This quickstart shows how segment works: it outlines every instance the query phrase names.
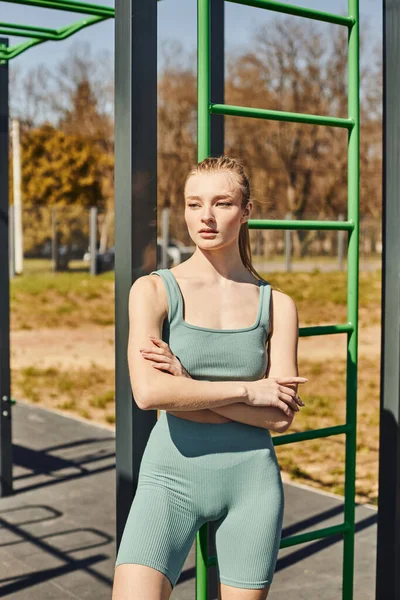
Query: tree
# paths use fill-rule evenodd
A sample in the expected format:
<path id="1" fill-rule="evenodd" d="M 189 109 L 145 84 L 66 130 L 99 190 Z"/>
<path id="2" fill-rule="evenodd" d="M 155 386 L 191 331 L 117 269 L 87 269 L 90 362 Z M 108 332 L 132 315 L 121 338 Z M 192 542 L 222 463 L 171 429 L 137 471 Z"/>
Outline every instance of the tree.
<path id="1" fill-rule="evenodd" d="M 21 137 L 22 157 L 22 191 L 24 202 L 24 235 L 27 248 L 38 247 L 51 236 L 50 223 L 50 208 L 64 209 L 65 218 L 60 223 L 61 243 L 73 243 L 74 239 L 87 235 L 87 210 L 91 205 L 103 209 L 105 204 L 101 186 L 100 156 L 94 145 L 83 136 L 65 134 L 49 124 L 45 124 L 40 127 L 25 131 Z"/>

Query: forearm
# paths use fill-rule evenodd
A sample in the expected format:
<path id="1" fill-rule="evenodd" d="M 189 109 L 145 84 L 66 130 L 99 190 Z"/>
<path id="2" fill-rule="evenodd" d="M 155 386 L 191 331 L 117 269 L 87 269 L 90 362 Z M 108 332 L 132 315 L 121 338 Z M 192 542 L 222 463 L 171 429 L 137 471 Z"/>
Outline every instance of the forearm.
<path id="1" fill-rule="evenodd" d="M 218 414 L 238 422 L 278 432 L 282 432 L 285 428 L 286 424 L 284 418 L 284 414 L 278 407 L 262 406 L 253 406 L 246 404 L 243 401 L 226 406 L 216 407 L 211 408 L 212 411 Z"/>
<path id="2" fill-rule="evenodd" d="M 146 400 L 144 409 L 150 409 L 182 411 L 189 411 L 206 409 L 210 409 L 227 406 L 232 406 L 236 403 L 245 403 L 247 396 L 247 389 L 244 381 L 201 381 L 186 377 L 172 377 L 164 373 L 156 373 L 165 376 L 165 384 L 162 378 L 156 377 L 153 385 L 146 395 Z"/>

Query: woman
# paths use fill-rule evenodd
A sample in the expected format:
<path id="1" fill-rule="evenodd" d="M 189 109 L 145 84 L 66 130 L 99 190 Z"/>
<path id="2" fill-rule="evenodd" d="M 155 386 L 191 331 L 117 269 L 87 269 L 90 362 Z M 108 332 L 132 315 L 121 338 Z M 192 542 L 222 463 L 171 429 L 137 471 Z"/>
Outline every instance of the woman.
<path id="1" fill-rule="evenodd" d="M 267 598 L 275 568 L 281 537 L 284 503 L 283 485 L 270 431 L 285 432 L 302 403 L 297 393 L 297 385 L 308 380 L 298 376 L 297 360 L 298 322 L 296 306 L 289 296 L 274 289 L 258 275 L 251 263 L 248 224 L 252 208 L 249 181 L 239 161 L 223 156 L 203 160 L 189 172 L 185 185 L 185 220 L 196 250 L 188 260 L 172 269 L 160 269 L 136 280 L 132 286 L 129 299 L 130 328 L 128 350 L 129 371 L 135 401 L 142 410 L 156 409 L 162 412 L 151 433 L 142 458 L 137 489 L 125 527 L 116 562 L 112 600 L 164 600 L 169 599 L 200 526 L 214 520 L 220 600 L 259 600 Z"/>

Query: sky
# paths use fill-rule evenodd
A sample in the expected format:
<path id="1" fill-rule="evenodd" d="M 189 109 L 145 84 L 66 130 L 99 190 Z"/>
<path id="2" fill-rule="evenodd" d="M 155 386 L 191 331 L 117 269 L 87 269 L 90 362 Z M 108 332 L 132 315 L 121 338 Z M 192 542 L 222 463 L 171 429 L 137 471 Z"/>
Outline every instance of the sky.
<path id="1" fill-rule="evenodd" d="M 50 69 L 67 58 L 76 43 L 81 42 L 89 43 L 93 56 L 106 49 L 113 57 L 114 47 L 114 20 L 110 19 L 87 28 L 60 42 L 46 42 L 30 49 L 12 60 L 10 65 L 17 65 L 22 71 L 43 63 Z M 179 40 L 184 50 L 194 51 L 196 47 L 196 0 L 160 0 L 158 4 L 158 38 L 159 46 L 166 41 Z M 225 1 L 225 36 L 226 52 L 235 47 L 251 44 L 252 34 L 256 26 L 265 23 L 271 23 L 274 18 L 281 18 L 274 12 L 245 6 Z M 58 28 L 85 18 L 81 14 L 8 3 L 0 0 L 0 13 L 2 22 Z M 363 29 L 367 28 L 369 40 L 366 51 L 377 43 L 381 43 L 382 33 L 382 0 L 360 0 L 360 24 Z M 338 14 L 347 14 L 347 0 L 291 0 L 290 4 L 307 7 Z M 94 3 L 113 6 L 113 0 L 88 0 Z M 19 38 L 10 36 L 10 46 L 25 40 Z M 333 24 L 327 27 L 338 27 Z M 299 17 L 289 17 L 293 19 L 299 19 Z"/>

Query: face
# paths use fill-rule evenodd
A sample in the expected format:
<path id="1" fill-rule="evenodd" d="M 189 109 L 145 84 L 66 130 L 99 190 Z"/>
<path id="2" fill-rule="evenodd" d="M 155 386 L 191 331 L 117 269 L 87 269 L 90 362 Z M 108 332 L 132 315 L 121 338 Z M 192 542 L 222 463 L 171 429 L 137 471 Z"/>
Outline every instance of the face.
<path id="1" fill-rule="evenodd" d="M 225 245 L 233 242 L 237 242 L 241 225 L 248 220 L 251 212 L 252 204 L 250 200 L 245 208 L 241 208 L 241 191 L 234 174 L 226 172 L 212 172 L 210 173 L 196 173 L 188 178 L 185 188 L 185 219 L 190 237 L 196 245 L 206 248 Z M 207 236 L 200 233 L 201 228 L 211 229 L 217 232 Z"/>

